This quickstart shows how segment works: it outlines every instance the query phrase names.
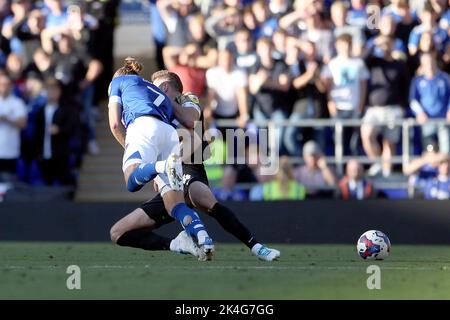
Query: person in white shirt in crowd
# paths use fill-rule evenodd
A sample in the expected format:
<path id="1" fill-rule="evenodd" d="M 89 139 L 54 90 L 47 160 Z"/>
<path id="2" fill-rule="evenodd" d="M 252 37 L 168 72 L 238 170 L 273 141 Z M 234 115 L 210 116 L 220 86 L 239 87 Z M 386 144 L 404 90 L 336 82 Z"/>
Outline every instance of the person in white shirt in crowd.
<path id="1" fill-rule="evenodd" d="M 11 80 L 6 73 L 0 73 L 0 181 L 13 180 L 16 172 L 17 161 L 20 156 L 20 131 L 25 128 L 27 124 L 27 110 L 23 101 L 12 94 L 12 89 L 13 89 Z"/>
<path id="2" fill-rule="evenodd" d="M 207 85 L 209 90 L 208 95 L 208 102 L 204 112 L 206 120 L 211 123 L 213 119 L 236 119 L 239 127 L 245 127 L 249 119 L 247 93 L 248 95 L 247 74 L 242 70 L 234 67 L 234 58 L 232 52 L 227 48 L 219 51 L 218 56 L 218 65 L 207 70 L 206 75 Z"/>
<path id="3" fill-rule="evenodd" d="M 367 89 L 367 81 L 370 76 L 369 72 L 361 58 L 355 58 L 351 56 L 352 46 L 352 37 L 348 34 L 342 34 L 336 40 L 336 44 L 337 56 L 332 59 L 325 67 L 322 72 L 322 77 L 323 81 L 326 85 L 328 94 L 328 109 L 331 117 L 339 119 L 359 119 L 364 109 Z M 355 128 L 347 126 L 344 130 L 344 135 L 345 153 L 357 154 L 357 142 L 355 138 Z"/>

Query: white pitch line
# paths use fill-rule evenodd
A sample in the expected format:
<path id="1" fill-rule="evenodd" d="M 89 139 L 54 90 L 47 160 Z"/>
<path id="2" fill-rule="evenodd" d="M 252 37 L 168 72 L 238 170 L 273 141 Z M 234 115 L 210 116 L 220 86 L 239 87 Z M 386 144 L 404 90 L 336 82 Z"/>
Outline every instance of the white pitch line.
<path id="1" fill-rule="evenodd" d="M 311 266 L 291 266 L 293 267 L 285 266 L 206 266 L 202 265 L 194 266 L 163 266 L 141 265 L 136 266 L 132 265 L 125 266 L 121 265 L 96 265 L 84 266 L 80 265 L 81 269 L 98 269 L 103 270 L 111 269 L 109 270 L 118 269 L 150 269 L 159 270 L 163 269 L 180 270 L 245 270 L 282 270 L 286 271 L 291 270 L 312 270 L 310 271 L 319 270 L 365 270 L 366 266 L 321 266 L 317 265 Z M 383 270 L 402 270 L 425 271 L 435 270 L 444 271 L 450 271 L 450 266 L 429 267 L 387 266 L 379 266 Z M 58 269 L 65 269 L 65 266 L 20 266 L 9 265 L 5 266 L 0 266 L 0 270 L 15 270 Z"/>

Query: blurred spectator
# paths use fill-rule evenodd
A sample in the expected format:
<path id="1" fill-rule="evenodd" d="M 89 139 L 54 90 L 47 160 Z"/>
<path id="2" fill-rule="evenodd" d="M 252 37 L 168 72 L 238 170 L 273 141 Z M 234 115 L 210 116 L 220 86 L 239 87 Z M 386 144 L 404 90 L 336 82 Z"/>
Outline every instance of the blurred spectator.
<path id="1" fill-rule="evenodd" d="M 33 57 L 33 61 L 26 67 L 25 72 L 26 73 L 30 72 L 34 72 L 41 75 L 43 79 L 53 76 L 55 72 L 53 62 L 51 56 L 47 53 L 41 48 L 39 48 L 34 52 Z"/>
<path id="2" fill-rule="evenodd" d="M 336 44 L 337 56 L 330 61 L 325 67 L 322 73 L 327 89 L 329 99 L 328 102 L 328 109 L 331 117 L 338 119 L 359 119 L 364 109 L 366 96 L 367 84 L 370 74 L 361 58 L 351 58 L 352 39 L 350 35 L 346 34 L 342 34 L 336 40 Z M 357 154 L 357 143 L 352 143 L 352 137 L 356 131 L 353 127 L 346 127 L 344 130 L 344 137 L 345 151 L 347 155 L 350 150 L 352 154 Z"/>
<path id="3" fill-rule="evenodd" d="M 292 110 L 292 105 L 290 107 L 285 95 L 290 86 L 288 71 L 284 61 L 276 61 L 273 57 L 273 44 L 269 38 L 262 37 L 257 41 L 256 48 L 257 54 L 259 59 L 257 64 L 251 69 L 249 77 L 249 88 L 250 94 L 254 97 L 253 118 L 256 120 L 282 120 L 286 119 Z M 284 128 L 279 128 L 275 134 L 278 145 L 281 149 L 284 130 Z"/>
<path id="4" fill-rule="evenodd" d="M 38 148 L 42 177 L 47 185 L 52 185 L 56 184 L 63 185 L 70 185 L 74 183 L 69 164 L 70 148 L 69 140 L 74 132 L 75 120 L 71 105 L 62 100 L 62 87 L 59 81 L 53 78 L 50 78 L 45 81 L 45 87 L 47 95 L 47 100 L 44 108 L 41 108 L 36 118 L 36 144 Z"/>
<path id="5" fill-rule="evenodd" d="M 432 7 L 438 16 L 442 16 L 447 8 L 447 0 L 429 0 L 429 2 Z"/>
<path id="6" fill-rule="evenodd" d="M 207 85 L 209 90 L 208 95 L 208 103 L 205 116 L 210 119 L 237 119 L 239 127 L 244 127 L 249 119 L 247 99 L 247 81 L 245 72 L 234 67 L 234 57 L 229 49 L 224 49 L 219 51 L 218 56 L 218 66 L 209 69 L 206 74 Z"/>
<path id="7" fill-rule="evenodd" d="M 426 145 L 430 140 L 434 140 L 438 137 L 440 152 L 450 154 L 450 135 L 449 127 L 445 125 L 438 125 L 431 123 L 427 123 L 428 119 L 448 119 L 450 122 L 450 76 L 442 71 L 438 69 L 436 59 L 434 53 L 423 53 L 421 56 L 421 64 L 420 68 L 421 74 L 414 79 L 411 85 L 410 107 L 415 115 L 418 122 L 422 125 L 421 129 L 423 145 Z"/>
<path id="8" fill-rule="evenodd" d="M 258 58 L 254 49 L 253 39 L 249 30 L 243 28 L 236 32 L 235 37 L 234 49 L 235 53 L 236 61 L 236 66 L 244 71 L 248 74 L 250 70 L 257 62 Z"/>
<path id="9" fill-rule="evenodd" d="M 361 56 L 365 41 L 365 37 L 363 32 L 363 28 L 353 25 L 349 24 L 347 4 L 343 1 L 337 1 L 332 4 L 331 9 L 331 18 L 334 25 L 333 33 L 335 39 L 344 34 L 347 34 L 351 36 L 351 55 L 356 56 Z"/>
<path id="10" fill-rule="evenodd" d="M 0 180 L 13 180 L 16 172 L 17 161 L 20 156 L 20 133 L 21 129 L 25 128 L 27 124 L 27 111 L 25 105 L 22 100 L 16 97 L 12 93 L 12 81 L 6 73 L 0 73 Z"/>
<path id="11" fill-rule="evenodd" d="M 68 17 L 67 13 L 64 9 L 64 5 L 62 0 L 44 0 L 45 5 L 47 10 L 46 15 L 46 22 L 45 29 L 59 28 L 63 28 L 67 21 Z"/>
<path id="12" fill-rule="evenodd" d="M 409 163 L 403 168 L 403 174 L 408 177 L 408 193 L 411 198 L 418 196 L 417 191 L 422 191 L 429 180 L 436 177 L 438 173 L 438 168 L 439 164 L 446 156 L 445 154 L 439 153 L 439 149 L 437 144 L 433 143 L 429 143 L 424 149 L 422 156 L 418 158 L 413 160 Z"/>
<path id="13" fill-rule="evenodd" d="M 442 30 L 447 30 L 450 37 L 450 0 L 446 0 L 448 1 L 448 6 L 447 10 L 443 13 L 439 21 L 439 25 Z"/>
<path id="14" fill-rule="evenodd" d="M 230 201 L 228 200 L 237 201 L 242 201 L 247 199 L 247 195 L 243 190 L 236 186 L 237 180 L 237 171 L 231 166 L 226 166 L 224 169 L 223 176 L 221 180 L 222 184 L 222 187 L 214 189 L 214 194 L 218 201 Z"/>
<path id="15" fill-rule="evenodd" d="M 99 149 L 95 139 L 95 119 L 93 113 L 93 109 L 94 87 L 93 83 L 101 73 L 103 68 L 101 62 L 94 58 L 86 51 L 82 49 L 78 50 L 74 45 L 74 40 L 71 36 L 61 35 L 61 39 L 58 43 L 58 51 L 53 54 L 53 58 L 55 69 L 55 78 L 61 82 L 63 86 L 63 92 L 65 95 L 69 93 L 73 97 L 75 93 L 79 103 L 83 106 L 83 110 L 84 122 L 87 129 L 88 149 L 90 154 L 95 155 L 99 153 Z"/>
<path id="16" fill-rule="evenodd" d="M 286 45 L 287 33 L 282 29 L 278 29 L 273 33 L 272 38 L 272 42 L 274 46 L 274 49 L 272 53 L 274 60 L 284 60 L 286 56 Z"/>
<path id="17" fill-rule="evenodd" d="M 294 179 L 293 172 L 293 168 L 288 157 L 282 156 L 280 159 L 279 168 L 277 173 L 273 180 L 268 182 L 262 183 L 260 191 L 262 192 L 259 196 L 261 197 L 260 200 L 270 201 L 285 200 L 304 200 L 306 196 L 306 191 L 304 186 L 298 183 Z M 254 193 L 253 195 L 254 199 L 256 196 Z"/>
<path id="18" fill-rule="evenodd" d="M 411 11 L 408 2 L 408 0 L 391 0 L 389 5 L 383 8 L 382 13 L 383 16 L 390 16 L 394 19 L 396 23 L 400 23 L 405 19 L 405 15 L 407 15 L 411 14 Z"/>
<path id="19" fill-rule="evenodd" d="M 176 64 L 177 58 L 181 50 L 189 41 L 189 30 L 188 23 L 186 18 L 195 11 L 195 6 L 192 0 L 159 0 L 157 4 L 162 19 L 168 31 L 166 45 L 163 49 L 163 57 L 166 68 L 170 68 Z"/>
<path id="20" fill-rule="evenodd" d="M 316 58 L 314 43 L 308 42 L 299 42 L 295 36 L 287 36 L 287 46 L 285 62 L 289 69 L 290 87 L 288 92 L 286 98 L 293 107 L 289 120 L 294 122 L 298 122 L 302 119 L 311 119 L 323 117 L 324 95 L 321 91 L 324 91 L 324 86 L 320 78 L 321 61 Z M 288 126 L 285 130 L 283 142 L 289 154 L 293 156 L 301 156 L 301 143 L 304 141 L 307 129 L 292 126 Z"/>
<path id="21" fill-rule="evenodd" d="M 64 82 L 63 94 L 66 100 L 72 100 L 63 104 L 70 109 L 81 106 L 80 110 L 70 110 L 71 121 L 67 128 L 60 128 L 62 133 L 66 130 L 78 133 L 69 135 L 65 145 L 72 153 L 71 166 L 67 171 L 73 169 L 73 160 L 80 164 L 85 149 L 97 154 L 94 129 L 96 117 L 94 107 L 94 95 L 96 101 L 104 96 L 110 79 L 111 70 L 103 70 L 112 66 L 112 46 L 115 22 L 115 10 L 119 4 L 118 0 L 67 1 L 61 0 L 46 0 L 42 1 L 24 0 L 12 0 L 10 1 L 0 1 L 0 20 L 1 26 L 0 49 L 0 76 L 8 73 L 13 94 L 23 99 L 27 107 L 28 119 L 26 127 L 22 133 L 21 151 L 18 168 L 19 178 L 26 182 L 35 183 L 34 177 L 39 176 L 35 159 L 41 151 L 38 141 L 39 114 L 41 117 L 46 103 L 42 80 L 51 77 L 56 77 Z M 2 100 L 19 101 L 10 94 Z M 82 141 L 80 133 L 86 133 L 86 138 Z M 10 153 L 14 153 L 15 147 L 11 147 Z M 1 139 L 11 134 L 9 129 L 8 135 L 2 135 Z M 2 118 L 3 129 L 6 121 Z M 14 139 L 10 139 L 12 144 L 16 144 Z"/>
<path id="22" fill-rule="evenodd" d="M 167 35 L 167 31 L 164 22 L 163 22 L 159 11 L 157 5 L 157 0 L 149 0 L 150 21 L 152 33 L 152 37 L 155 45 L 155 50 L 157 66 L 158 70 L 165 69 L 165 66 L 163 56 L 163 50 L 166 44 Z"/>
<path id="23" fill-rule="evenodd" d="M 323 14 L 323 7 L 319 5 L 324 1 L 306 1 L 299 8 L 280 19 L 280 27 L 299 35 L 301 40 L 314 42 L 317 50 L 317 57 L 326 63 L 331 59 L 333 52 L 333 32 L 327 27 L 327 23 Z"/>
<path id="24" fill-rule="evenodd" d="M 305 164 L 300 166 L 295 169 L 294 174 L 295 180 L 306 187 L 309 195 L 320 195 L 321 191 L 326 191 L 335 187 L 337 183 L 335 175 L 328 165 L 326 159 L 317 143 L 313 141 L 308 141 L 303 147 L 303 157 Z"/>
<path id="25" fill-rule="evenodd" d="M 197 66 L 197 60 L 200 56 L 200 49 L 197 45 L 193 44 L 187 44 L 182 50 L 178 58 L 178 62 L 175 66 L 170 69 L 170 71 L 175 72 L 180 78 L 183 84 L 184 91 L 193 93 L 199 97 L 203 97 L 205 93 L 206 85 L 206 70 Z"/>
<path id="26" fill-rule="evenodd" d="M 360 153 L 359 131 L 365 152 L 372 164 L 368 173 L 388 176 L 393 172 L 392 158 L 399 147 L 400 128 L 394 125 L 420 106 L 424 112 L 414 115 L 423 123 L 421 127 L 424 137 L 422 144 L 414 142 L 413 151 L 420 151 L 420 146 L 432 143 L 429 138 L 447 131 L 425 123 L 425 119 L 445 118 L 446 91 L 440 89 L 441 78 L 449 78 L 444 73 L 450 71 L 450 15 L 447 0 L 394 0 L 390 1 L 372 0 L 301 0 L 241 1 L 235 0 L 213 1 L 196 1 L 184 0 L 157 2 L 167 29 L 167 39 L 162 37 L 161 44 L 168 41 L 164 49 L 168 67 L 181 75 L 187 89 L 199 95 L 204 91 L 209 98 L 205 111 L 206 119 L 236 119 L 239 126 L 256 132 L 260 123 L 270 120 L 298 122 L 304 119 L 330 118 L 359 119 L 364 115 L 362 128 L 356 128 L 356 135 L 349 126 L 344 133 L 344 153 Z M 328 155 L 333 153 L 329 128 L 304 128 L 277 125 L 273 135 L 282 153 L 300 157 L 303 143 L 311 139 L 318 141 Z M 248 165 L 238 170 L 257 181 L 266 178 L 259 175 L 259 167 Z M 0 47 L 4 51 L 5 61 L 10 54 L 9 41 Z M 442 152 L 449 148 L 447 132 L 447 138 L 440 138 Z M 437 52 L 433 64 L 423 61 L 431 52 Z M 408 108 L 408 89 L 416 95 Z M 322 184 L 327 189 L 336 184 L 329 181 Z M 337 55 L 332 43 L 337 41 Z M 262 194 L 261 189 L 256 188 L 255 194 Z M 412 84 L 410 76 L 417 74 Z M 16 84 L 20 90 L 20 76 Z M 245 89 L 250 93 L 243 98 Z"/>
<path id="27" fill-rule="evenodd" d="M 271 1 L 269 7 L 266 4 L 264 0 L 255 0 L 252 5 L 252 11 L 254 15 L 257 25 L 258 25 L 257 30 L 255 36 L 257 40 L 261 37 L 271 37 L 277 28 L 278 26 L 277 16 L 273 15 L 271 11 L 276 8 L 272 4 L 277 1 Z M 283 9 L 279 7 L 279 8 L 280 13 Z"/>
<path id="28" fill-rule="evenodd" d="M 371 198 L 374 194 L 373 186 L 371 182 L 365 179 L 363 166 L 355 159 L 351 159 L 353 160 L 348 161 L 346 167 L 346 174 L 339 182 L 339 187 L 342 199 L 347 200 L 353 199 L 360 200 Z"/>
<path id="29" fill-rule="evenodd" d="M 24 80 L 23 73 L 24 69 L 23 60 L 21 56 L 17 54 L 13 53 L 11 53 L 8 57 L 6 65 L 6 72 L 7 72 L 15 87 L 15 88 L 22 92 Z"/>
<path id="30" fill-rule="evenodd" d="M 8 40 L 1 35 L 0 36 L 0 68 L 4 68 L 6 64 L 7 58 L 8 56 L 11 52 L 10 44 Z"/>
<path id="31" fill-rule="evenodd" d="M 395 3 L 396 6 L 395 13 L 389 15 L 393 16 L 396 25 L 395 32 L 395 36 L 401 40 L 402 40 L 404 47 L 407 47 L 408 45 L 410 35 L 413 28 L 417 26 L 419 22 L 418 21 L 417 12 L 421 12 L 423 9 L 417 10 L 412 6 L 415 0 L 396 0 Z M 422 4 L 426 1 L 419 0 Z"/>
<path id="32" fill-rule="evenodd" d="M 421 24 L 412 29 L 409 39 L 408 48 L 410 55 L 413 55 L 417 52 L 420 40 L 420 38 L 424 32 L 431 32 L 433 36 L 433 42 L 436 47 L 438 51 L 442 52 L 445 48 L 445 42 L 448 36 L 447 31 L 439 28 L 439 26 L 436 13 L 432 6 L 428 3 L 426 4 L 420 15 Z"/>
<path id="33" fill-rule="evenodd" d="M 376 46 L 377 40 L 380 37 L 389 37 L 393 39 L 393 44 L 392 55 L 397 59 L 401 59 L 406 60 L 406 56 L 407 52 L 406 47 L 402 40 L 395 37 L 396 31 L 396 23 L 395 18 L 391 15 L 383 15 L 379 23 L 380 31 L 379 35 L 373 37 L 368 40 L 366 44 L 366 50 L 372 50 L 373 54 L 378 57 L 382 57 L 383 53 L 380 48 Z"/>
<path id="34" fill-rule="evenodd" d="M 219 50 L 227 47 L 233 42 L 236 31 L 242 28 L 243 24 L 242 16 L 237 8 L 233 7 L 228 7 L 224 8 L 219 5 L 219 6 L 215 8 L 213 14 L 206 20 L 205 25 L 206 30 L 211 37 L 217 41 L 217 45 Z"/>
<path id="35" fill-rule="evenodd" d="M 199 68 L 207 69 L 212 67 L 216 64 L 217 58 L 217 42 L 206 33 L 204 24 L 206 19 L 202 16 L 199 12 L 191 17 L 188 22 L 190 43 L 195 44 L 199 50 L 199 54 L 196 58 L 195 65 Z"/>
<path id="36" fill-rule="evenodd" d="M 247 4 L 243 9 L 242 16 L 243 14 L 242 20 L 243 18 L 243 27 L 248 29 L 250 32 L 253 38 L 256 38 L 256 36 L 258 32 L 258 25 L 255 17 L 253 13 L 251 4 Z"/>
<path id="37" fill-rule="evenodd" d="M 361 136 L 364 149 L 369 159 L 376 161 L 381 156 L 382 160 L 382 164 L 376 163 L 369 169 L 369 175 L 376 175 L 382 172 L 384 176 L 389 176 L 392 171 L 392 165 L 391 160 L 395 153 L 396 144 L 399 140 L 400 136 L 400 128 L 395 126 L 393 122 L 404 118 L 404 109 L 406 105 L 405 93 L 409 90 L 407 70 L 405 63 L 399 60 L 395 60 L 392 55 L 393 45 L 392 38 L 381 36 L 375 40 L 375 45 L 380 48 L 383 53 L 382 57 L 373 56 L 371 51 L 367 52 L 366 63 L 370 71 L 370 76 L 368 88 L 368 105 L 365 115 L 363 119 L 364 123 L 361 127 Z M 381 148 L 377 140 L 377 136 L 381 129 L 383 135 Z"/>
<path id="38" fill-rule="evenodd" d="M 21 181 L 32 183 L 37 183 L 38 175 L 36 168 L 37 168 L 38 152 L 35 142 L 36 138 L 36 120 L 38 115 L 42 108 L 44 108 L 46 103 L 46 97 L 42 78 L 38 72 L 30 71 L 26 76 L 24 92 L 23 98 L 26 104 L 28 115 L 28 122 L 26 128 L 23 129 L 21 137 L 21 160 L 23 161 L 22 170 L 19 177 Z"/>
<path id="39" fill-rule="evenodd" d="M 350 25 L 358 27 L 362 29 L 365 29 L 367 25 L 368 17 L 366 10 L 366 8 L 367 0 L 352 0 L 350 1 L 351 5 L 347 15 L 347 23 Z"/>
<path id="40" fill-rule="evenodd" d="M 430 179 L 426 185 L 424 191 L 425 197 L 426 199 L 443 200 L 450 200 L 450 157 L 447 155 L 445 158 L 441 159 L 438 169 L 438 173 L 437 177 Z"/>
<path id="41" fill-rule="evenodd" d="M 2 35 L 7 39 L 11 41 L 13 53 L 21 54 L 25 60 L 25 64 L 29 63 L 31 60 L 33 52 L 40 46 L 40 35 L 45 26 L 45 18 L 40 10 L 33 8 L 33 1 L 29 0 L 18 0 L 12 1 L 11 7 L 12 15 L 6 18 L 2 27 Z"/>

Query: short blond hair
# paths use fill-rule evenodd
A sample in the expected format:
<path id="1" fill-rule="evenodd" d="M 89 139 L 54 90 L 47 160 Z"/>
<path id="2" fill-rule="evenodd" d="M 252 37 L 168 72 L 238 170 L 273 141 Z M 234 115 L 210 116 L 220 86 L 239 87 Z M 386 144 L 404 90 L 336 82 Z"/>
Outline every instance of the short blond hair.
<path id="1" fill-rule="evenodd" d="M 181 93 L 183 92 L 183 86 L 182 82 L 180 78 L 176 73 L 168 71 L 169 70 L 161 70 L 152 74 L 151 79 L 152 84 L 156 81 L 160 81 L 161 83 L 166 82 L 167 82 L 176 90 Z"/>

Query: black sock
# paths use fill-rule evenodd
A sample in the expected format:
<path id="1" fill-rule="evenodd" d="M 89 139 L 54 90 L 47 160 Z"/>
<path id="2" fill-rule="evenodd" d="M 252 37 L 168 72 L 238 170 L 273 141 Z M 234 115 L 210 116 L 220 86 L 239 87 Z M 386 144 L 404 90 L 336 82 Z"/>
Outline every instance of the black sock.
<path id="1" fill-rule="evenodd" d="M 212 209 L 208 210 L 209 215 L 217 220 L 220 225 L 228 232 L 234 236 L 251 249 L 258 242 L 252 235 L 248 229 L 240 222 L 232 211 L 228 208 L 217 202 Z"/>
<path id="2" fill-rule="evenodd" d="M 170 245 L 171 239 L 161 236 L 152 232 L 152 230 L 148 228 L 143 228 L 141 229 L 137 229 L 126 232 L 117 240 L 117 244 L 121 246 L 125 246 L 144 249 L 145 250 L 153 250 L 151 251 L 160 250 L 170 250 Z"/>

